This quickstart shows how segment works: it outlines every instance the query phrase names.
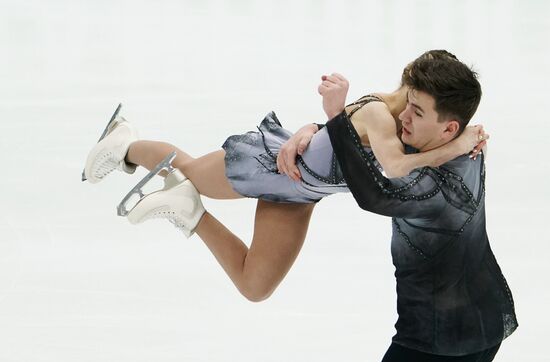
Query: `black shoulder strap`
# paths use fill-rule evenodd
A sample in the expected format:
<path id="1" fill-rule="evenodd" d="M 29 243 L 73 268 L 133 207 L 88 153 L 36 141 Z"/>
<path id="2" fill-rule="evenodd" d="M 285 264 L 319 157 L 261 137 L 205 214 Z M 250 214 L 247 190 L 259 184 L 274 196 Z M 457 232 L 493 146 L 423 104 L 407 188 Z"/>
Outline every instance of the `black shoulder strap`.
<path id="1" fill-rule="evenodd" d="M 380 97 L 370 94 L 372 95 L 367 95 L 362 97 L 358 100 L 348 105 L 347 107 L 352 106 L 357 106 L 350 112 L 348 116 L 351 118 L 356 111 L 357 111 L 367 104 L 374 101 L 380 102 L 384 102 L 383 101 Z"/>

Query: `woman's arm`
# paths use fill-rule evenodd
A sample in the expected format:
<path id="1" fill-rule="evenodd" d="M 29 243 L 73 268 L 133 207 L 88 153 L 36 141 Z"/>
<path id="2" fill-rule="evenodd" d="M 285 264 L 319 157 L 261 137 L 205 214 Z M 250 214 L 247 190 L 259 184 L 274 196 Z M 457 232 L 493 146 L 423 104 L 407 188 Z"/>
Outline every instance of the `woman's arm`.
<path id="1" fill-rule="evenodd" d="M 426 166 L 437 167 L 457 157 L 470 152 L 479 142 L 479 135 L 484 135 L 482 127 L 470 127 L 458 138 L 436 149 L 416 154 L 405 154 L 403 144 L 397 135 L 396 124 L 386 105 L 378 102 L 373 102 L 356 113 L 352 122 L 358 134 L 362 137 L 367 134 L 372 150 L 389 178 L 402 177 L 408 175 L 412 170 Z"/>
<path id="2" fill-rule="evenodd" d="M 302 155 L 310 142 L 312 137 L 319 129 L 316 124 L 310 124 L 303 127 L 294 134 L 281 148 L 277 157 L 277 165 L 279 172 L 285 174 L 296 181 L 300 181 L 301 177 L 300 171 L 296 166 L 296 159 L 297 155 Z M 330 75 L 322 75 L 321 79 L 322 83 L 318 86 L 318 92 L 323 98 L 323 108 L 329 120 L 332 119 L 345 109 L 345 101 L 349 87 L 349 82 L 345 77 L 338 73 L 333 73 Z"/>

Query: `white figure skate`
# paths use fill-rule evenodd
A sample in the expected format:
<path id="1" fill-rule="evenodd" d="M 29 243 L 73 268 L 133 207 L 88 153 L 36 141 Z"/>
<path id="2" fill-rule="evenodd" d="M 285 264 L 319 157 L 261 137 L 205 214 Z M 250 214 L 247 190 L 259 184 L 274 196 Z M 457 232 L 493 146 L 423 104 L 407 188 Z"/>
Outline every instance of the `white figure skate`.
<path id="1" fill-rule="evenodd" d="M 179 169 L 175 168 L 171 165 L 172 160 L 176 157 L 176 152 L 172 152 L 135 186 L 118 205 L 117 212 L 119 216 L 126 216 L 132 224 L 137 224 L 153 218 L 166 218 L 185 234 L 188 238 L 194 234 L 194 230 L 198 224 L 205 211 L 200 198 L 200 195 L 192 183 L 183 175 Z M 163 170 L 167 170 L 168 174 L 164 180 L 164 188 L 144 196 L 142 188 L 154 177 Z M 137 194 L 141 199 L 128 211 L 127 205 L 132 197 Z"/>
<path id="2" fill-rule="evenodd" d="M 114 170 L 118 169 L 130 174 L 135 173 L 136 165 L 128 164 L 124 161 L 126 154 L 131 143 L 138 139 L 137 132 L 131 124 L 122 117 L 118 115 L 122 105 L 119 104 L 98 141 L 88 155 L 85 167 L 82 174 L 82 181 L 88 181 L 92 183 L 98 183 Z"/>

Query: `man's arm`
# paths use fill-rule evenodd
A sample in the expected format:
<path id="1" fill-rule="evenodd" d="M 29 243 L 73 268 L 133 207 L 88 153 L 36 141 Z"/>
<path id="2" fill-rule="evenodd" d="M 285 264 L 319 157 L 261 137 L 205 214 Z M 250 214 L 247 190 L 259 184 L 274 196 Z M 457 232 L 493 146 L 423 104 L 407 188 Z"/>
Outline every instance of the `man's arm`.
<path id="1" fill-rule="evenodd" d="M 447 197 L 456 194 L 451 201 L 455 204 L 460 203 L 471 207 L 472 201 L 471 197 L 455 184 L 453 179 L 435 169 L 426 167 L 416 171 L 407 177 L 391 179 L 385 178 L 377 168 L 374 162 L 364 150 L 359 136 L 345 112 L 343 112 L 326 124 L 332 145 L 347 184 L 359 206 L 366 210 L 383 215 L 404 218 L 437 218 L 447 203 Z"/>
<path id="2" fill-rule="evenodd" d="M 427 166 L 437 167 L 457 157 L 470 152 L 479 142 L 479 135 L 485 136 L 482 126 L 471 127 L 459 138 L 439 148 L 422 153 L 410 154 L 405 153 L 403 144 L 397 135 L 396 123 L 385 104 L 381 102 L 373 102 L 355 113 L 352 122 L 360 138 L 366 133 L 371 147 L 377 159 L 388 177 L 393 178 L 406 176 L 414 169 Z"/>

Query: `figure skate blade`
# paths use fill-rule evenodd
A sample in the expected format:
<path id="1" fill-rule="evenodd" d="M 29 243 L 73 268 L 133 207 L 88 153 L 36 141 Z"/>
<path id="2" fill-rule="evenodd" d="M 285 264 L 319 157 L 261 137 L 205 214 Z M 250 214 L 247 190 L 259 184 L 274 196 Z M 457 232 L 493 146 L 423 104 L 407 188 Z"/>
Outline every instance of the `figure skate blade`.
<path id="1" fill-rule="evenodd" d="M 139 199 L 136 205 L 146 196 L 143 192 L 143 188 L 157 175 L 162 171 L 165 170 L 170 174 L 173 174 L 176 169 L 170 164 L 176 156 L 176 152 L 175 151 L 170 154 L 153 169 L 140 181 L 136 184 L 128 194 L 122 200 L 117 207 L 117 212 L 118 216 L 127 216 L 133 207 L 128 210 L 127 205 L 135 195 L 139 195 Z M 167 179 L 165 179 L 165 188 L 173 185 L 167 185 Z M 178 180 L 178 182 L 182 182 L 186 179 L 184 177 L 182 180 Z"/>

